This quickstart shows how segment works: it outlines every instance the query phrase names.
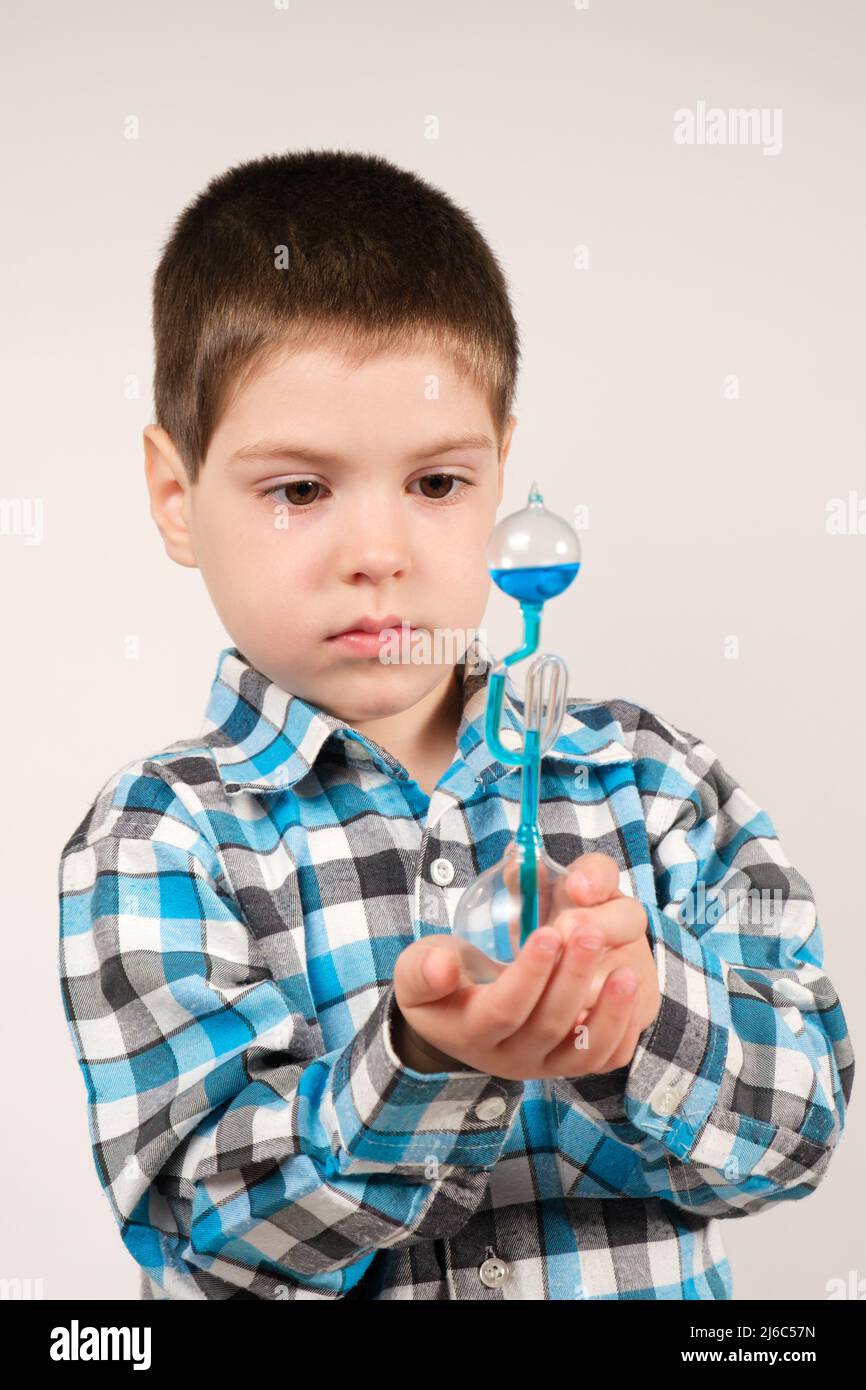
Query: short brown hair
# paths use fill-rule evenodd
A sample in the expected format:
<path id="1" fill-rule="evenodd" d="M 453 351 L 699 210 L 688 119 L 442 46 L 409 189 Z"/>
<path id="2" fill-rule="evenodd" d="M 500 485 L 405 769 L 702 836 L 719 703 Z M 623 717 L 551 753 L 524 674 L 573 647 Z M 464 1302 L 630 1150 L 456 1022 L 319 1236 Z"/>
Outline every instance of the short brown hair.
<path id="1" fill-rule="evenodd" d="M 384 349 L 407 350 L 435 346 L 482 390 L 489 401 L 500 447 L 514 398 L 520 348 L 503 269 L 471 217 L 435 187 L 378 155 L 334 150 L 311 150 L 264 157 L 237 165 L 211 181 L 178 218 L 162 251 L 153 285 L 154 399 L 156 422 L 169 432 L 194 483 L 213 434 L 232 396 L 273 353 L 292 346 L 336 345 L 350 360 L 359 361 Z"/>

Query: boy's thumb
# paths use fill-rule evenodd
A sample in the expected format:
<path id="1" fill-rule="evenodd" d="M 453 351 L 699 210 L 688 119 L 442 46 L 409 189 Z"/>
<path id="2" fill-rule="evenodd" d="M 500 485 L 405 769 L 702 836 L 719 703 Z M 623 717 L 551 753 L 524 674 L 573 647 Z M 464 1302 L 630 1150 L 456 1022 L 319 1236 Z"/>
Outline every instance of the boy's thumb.
<path id="1" fill-rule="evenodd" d="M 395 968 L 395 985 L 398 991 L 398 1001 L 409 1007 L 437 1001 L 450 994 L 457 985 L 460 975 L 460 969 L 453 943 L 447 939 L 427 938 L 412 945 L 399 956 Z"/>

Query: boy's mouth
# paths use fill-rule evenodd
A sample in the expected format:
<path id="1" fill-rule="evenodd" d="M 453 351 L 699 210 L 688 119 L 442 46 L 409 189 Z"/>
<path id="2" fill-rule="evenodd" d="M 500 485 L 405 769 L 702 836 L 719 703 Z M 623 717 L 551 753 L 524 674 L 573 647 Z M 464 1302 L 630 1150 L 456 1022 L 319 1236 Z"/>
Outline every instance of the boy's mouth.
<path id="1" fill-rule="evenodd" d="M 380 619 L 365 616 L 356 620 L 347 628 L 330 636 L 327 640 L 359 655 L 377 655 L 384 642 L 389 639 L 393 630 L 410 633 L 416 629 L 399 615 L 389 614 Z"/>

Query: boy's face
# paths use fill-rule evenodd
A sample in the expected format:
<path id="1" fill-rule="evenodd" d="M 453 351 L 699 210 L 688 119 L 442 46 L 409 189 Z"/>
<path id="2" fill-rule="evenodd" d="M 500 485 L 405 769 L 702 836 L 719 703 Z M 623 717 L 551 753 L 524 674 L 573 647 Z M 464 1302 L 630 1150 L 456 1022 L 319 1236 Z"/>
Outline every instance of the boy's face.
<path id="1" fill-rule="evenodd" d="M 453 664 L 482 620 L 490 585 L 484 552 L 502 495 L 503 470 L 516 420 L 511 416 L 499 456 L 488 402 L 443 359 L 427 352 L 378 356 L 357 367 L 327 349 L 279 356 L 246 384 L 216 428 L 197 484 L 190 485 L 168 434 L 154 425 L 144 431 L 151 510 L 172 559 L 199 568 L 224 627 L 245 658 L 282 688 L 356 725 L 406 711 L 451 678 Z M 395 616 L 430 634 L 429 660 L 383 663 L 375 650 L 334 636 L 367 617 L 379 620 Z M 462 636 L 456 651 L 434 640 L 437 629 L 456 629 Z M 263 443 L 292 450 L 279 457 L 254 447 Z M 438 378 L 438 399 L 429 399 L 431 378 Z"/>

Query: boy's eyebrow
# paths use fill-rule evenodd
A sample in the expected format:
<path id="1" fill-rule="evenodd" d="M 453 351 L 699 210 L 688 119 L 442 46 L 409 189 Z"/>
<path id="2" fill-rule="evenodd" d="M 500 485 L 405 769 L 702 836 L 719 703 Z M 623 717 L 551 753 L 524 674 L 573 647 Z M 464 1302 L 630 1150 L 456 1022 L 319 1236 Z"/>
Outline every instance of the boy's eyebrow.
<path id="1" fill-rule="evenodd" d="M 330 462 L 346 462 L 338 453 L 325 452 L 292 442 L 272 439 L 264 439 L 238 449 L 230 456 L 229 463 L 242 462 L 250 459 L 273 460 L 294 460 L 307 463 L 318 464 Z M 483 433 L 469 432 L 457 437 L 447 437 L 410 454 L 411 459 L 419 460 L 462 449 L 494 448 L 493 440 Z"/>

